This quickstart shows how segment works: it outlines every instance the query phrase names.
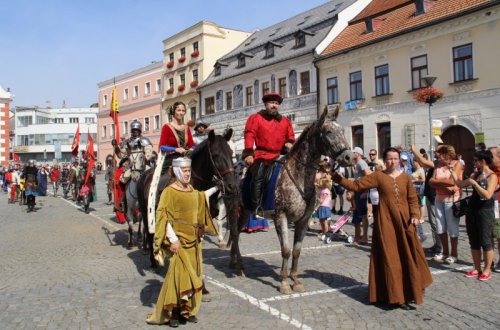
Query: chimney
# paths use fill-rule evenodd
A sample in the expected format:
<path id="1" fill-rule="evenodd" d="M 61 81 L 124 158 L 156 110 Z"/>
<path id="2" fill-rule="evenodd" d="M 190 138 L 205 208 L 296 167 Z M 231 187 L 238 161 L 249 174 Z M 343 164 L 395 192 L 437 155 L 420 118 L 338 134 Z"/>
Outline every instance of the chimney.
<path id="1" fill-rule="evenodd" d="M 415 4 L 416 8 L 415 16 L 417 16 L 425 13 L 425 9 L 424 0 L 415 0 Z"/>
<path id="2" fill-rule="evenodd" d="M 372 19 L 373 18 L 369 17 L 365 19 L 366 31 L 366 33 L 370 33 L 373 32 L 373 24 Z"/>
<path id="3" fill-rule="evenodd" d="M 51 109 L 52 108 L 52 104 L 50 100 L 47 100 L 46 103 L 46 107 L 47 109 Z"/>

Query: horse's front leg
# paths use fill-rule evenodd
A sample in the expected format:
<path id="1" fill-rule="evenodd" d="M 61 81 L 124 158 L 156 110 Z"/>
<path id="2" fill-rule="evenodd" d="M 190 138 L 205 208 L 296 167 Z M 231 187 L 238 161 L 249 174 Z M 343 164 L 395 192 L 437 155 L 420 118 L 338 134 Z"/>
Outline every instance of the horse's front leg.
<path id="1" fill-rule="evenodd" d="M 288 260 L 290 256 L 290 251 L 288 235 L 288 229 L 286 215 L 282 212 L 280 212 L 275 215 L 275 225 L 278 237 L 280 242 L 282 259 L 282 265 L 280 274 L 281 280 L 279 291 L 283 294 L 291 294 L 292 290 L 288 281 Z"/>
<path id="2" fill-rule="evenodd" d="M 298 262 L 301 252 L 302 244 L 308 225 L 308 219 L 301 219 L 295 226 L 294 239 L 294 243 L 292 255 L 292 265 L 291 269 L 290 276 L 293 282 L 293 290 L 297 292 L 305 292 L 305 288 L 298 278 L 298 271 L 297 273 L 298 266 Z"/>
<path id="3" fill-rule="evenodd" d="M 240 228 L 242 228 L 241 223 L 247 223 L 251 213 L 243 208 L 238 218 L 238 213 L 236 209 L 230 209 L 229 212 L 228 217 L 230 232 L 231 253 L 230 264 L 230 268 L 236 269 L 239 276 L 245 276 L 244 267 L 240 250 L 239 245 Z"/>
<path id="4" fill-rule="evenodd" d="M 220 198 L 217 203 L 217 207 L 219 211 L 217 218 L 216 216 L 216 221 L 218 229 L 218 236 L 219 246 L 220 248 L 224 247 L 227 243 L 227 239 L 226 241 L 224 240 L 225 236 L 223 234 L 224 229 L 223 224 L 227 217 L 227 210 L 223 199 L 221 198 Z"/>

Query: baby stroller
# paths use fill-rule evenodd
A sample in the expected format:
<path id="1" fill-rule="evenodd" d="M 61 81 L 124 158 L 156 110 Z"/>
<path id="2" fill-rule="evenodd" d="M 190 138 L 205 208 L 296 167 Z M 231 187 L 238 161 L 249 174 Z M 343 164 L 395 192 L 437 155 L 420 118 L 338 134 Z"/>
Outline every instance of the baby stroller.
<path id="1" fill-rule="evenodd" d="M 350 211 L 340 217 L 334 224 L 330 225 L 329 230 L 325 235 L 324 243 L 329 244 L 334 240 L 346 240 L 350 244 L 354 242 L 354 237 L 348 234 L 342 229 L 347 221 L 351 220 L 353 213 Z"/>

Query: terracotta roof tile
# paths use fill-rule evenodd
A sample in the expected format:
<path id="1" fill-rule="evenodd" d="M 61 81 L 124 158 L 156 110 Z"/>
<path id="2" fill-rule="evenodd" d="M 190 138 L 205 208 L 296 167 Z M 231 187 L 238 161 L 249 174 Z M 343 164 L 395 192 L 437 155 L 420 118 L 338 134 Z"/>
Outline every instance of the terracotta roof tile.
<path id="1" fill-rule="evenodd" d="M 321 56 L 325 56 L 381 39 L 385 38 L 400 32 L 417 29 L 421 26 L 447 17 L 475 7 L 489 3 L 494 4 L 499 4 L 500 0 L 436 0 L 433 6 L 427 10 L 425 14 L 415 16 L 415 4 L 411 2 L 398 8 L 398 6 L 405 2 L 401 0 L 374 0 L 371 4 L 356 17 L 330 44 L 322 53 Z M 356 20 L 371 16 L 376 16 L 376 13 L 387 10 L 386 2 L 391 4 L 397 8 L 377 17 L 379 21 L 373 33 L 366 33 L 366 27 L 363 21 L 356 23 Z"/>

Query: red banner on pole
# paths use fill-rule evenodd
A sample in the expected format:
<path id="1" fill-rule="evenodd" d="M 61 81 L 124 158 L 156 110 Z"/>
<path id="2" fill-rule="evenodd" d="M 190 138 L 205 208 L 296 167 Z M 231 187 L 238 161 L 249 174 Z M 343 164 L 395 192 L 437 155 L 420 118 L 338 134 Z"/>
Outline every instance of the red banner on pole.
<path id="1" fill-rule="evenodd" d="M 88 179 L 92 170 L 94 166 L 95 159 L 94 152 L 94 143 L 92 138 L 89 132 L 88 133 L 88 139 L 86 153 L 85 151 L 85 156 L 87 160 L 87 170 L 84 184 L 87 184 Z"/>
<path id="2" fill-rule="evenodd" d="M 78 156 L 78 152 L 80 136 L 80 128 L 78 123 L 76 134 L 75 132 L 75 134 L 72 146 L 72 153 L 74 157 L 76 157 Z"/>

